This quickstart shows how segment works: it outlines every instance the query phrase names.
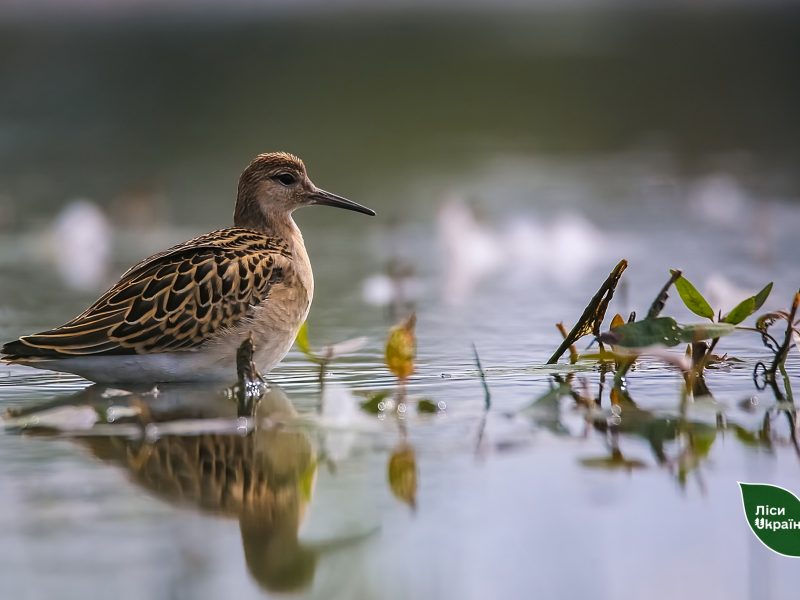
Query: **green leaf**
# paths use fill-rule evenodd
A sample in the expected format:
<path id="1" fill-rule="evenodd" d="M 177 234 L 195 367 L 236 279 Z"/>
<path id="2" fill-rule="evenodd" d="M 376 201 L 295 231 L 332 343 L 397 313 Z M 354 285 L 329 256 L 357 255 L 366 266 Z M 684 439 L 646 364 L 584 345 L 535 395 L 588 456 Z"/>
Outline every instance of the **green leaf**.
<path id="1" fill-rule="evenodd" d="M 755 310 L 759 310 L 763 305 L 769 296 L 772 290 L 773 282 L 770 282 L 759 292 L 754 296 L 755 302 Z"/>
<path id="2" fill-rule="evenodd" d="M 300 495 L 300 498 L 306 502 L 310 502 L 312 496 L 314 485 L 316 479 L 317 465 L 317 461 L 311 461 L 306 469 L 303 471 L 298 480 L 298 491 Z"/>
<path id="3" fill-rule="evenodd" d="M 734 425 L 734 431 L 736 439 L 743 443 L 744 445 L 751 446 L 755 447 L 760 445 L 761 441 L 758 435 L 749 431 L 738 425 Z"/>
<path id="4" fill-rule="evenodd" d="M 700 426 L 692 428 L 692 449 L 695 455 L 698 459 L 707 457 L 716 439 L 717 431 L 715 428 L 705 427 Z"/>
<path id="5" fill-rule="evenodd" d="M 420 399 L 417 404 L 417 409 L 419 413 L 426 414 L 436 414 L 439 410 L 437 404 L 432 401 L 428 399 Z"/>
<path id="6" fill-rule="evenodd" d="M 308 326 L 307 321 L 304 321 L 299 330 L 296 339 L 296 343 L 301 352 L 309 357 L 317 358 L 313 354 L 310 347 L 308 335 Z"/>
<path id="7" fill-rule="evenodd" d="M 681 327 L 681 341 L 688 343 L 709 339 L 718 338 L 735 332 L 735 326 L 728 323 L 701 323 L 699 324 L 686 325 Z"/>
<path id="8" fill-rule="evenodd" d="M 749 316 L 755 312 L 755 301 L 753 297 L 749 297 L 734 307 L 722 320 L 722 322 L 729 323 L 735 325 L 740 323 L 746 319 Z"/>
<path id="9" fill-rule="evenodd" d="M 685 306 L 696 315 L 713 320 L 714 312 L 712 308 L 702 295 L 690 281 L 682 275 L 675 281 L 675 286 Z M 675 274 L 675 269 L 670 272 Z"/>
<path id="10" fill-rule="evenodd" d="M 389 397 L 391 392 L 387 391 L 381 391 L 370 395 L 365 401 L 360 404 L 361 409 L 370 414 L 378 414 L 384 411 L 384 401 Z"/>
<path id="11" fill-rule="evenodd" d="M 674 346 L 682 342 L 680 327 L 672 317 L 659 317 L 621 325 L 610 331 L 605 333 L 600 336 L 601 341 L 624 347 L 643 347 L 656 345 Z"/>
<path id="12" fill-rule="evenodd" d="M 558 409 L 558 405 L 560 398 L 568 395 L 572 392 L 570 385 L 562 382 L 558 385 L 553 387 L 537 398 L 524 410 L 528 410 L 532 409 L 549 411 Z"/>
<path id="13" fill-rule="evenodd" d="M 601 335 L 600 340 L 606 343 L 629 348 L 638 348 L 656 345 L 672 347 L 679 344 L 716 338 L 732 333 L 735 329 L 734 325 L 723 323 L 705 323 L 680 326 L 672 317 L 659 317 L 621 325 L 612 330 Z"/>
<path id="14" fill-rule="evenodd" d="M 779 554 L 796 557 L 800 556 L 800 500 L 791 492 L 781 487 L 767 484 L 740 483 L 743 506 L 746 519 L 756 537 L 770 549 Z"/>
<path id="15" fill-rule="evenodd" d="M 773 283 L 771 282 L 755 295 L 744 300 L 732 309 L 721 321 L 735 325 L 742 322 L 760 308 L 764 304 L 772 289 Z"/>

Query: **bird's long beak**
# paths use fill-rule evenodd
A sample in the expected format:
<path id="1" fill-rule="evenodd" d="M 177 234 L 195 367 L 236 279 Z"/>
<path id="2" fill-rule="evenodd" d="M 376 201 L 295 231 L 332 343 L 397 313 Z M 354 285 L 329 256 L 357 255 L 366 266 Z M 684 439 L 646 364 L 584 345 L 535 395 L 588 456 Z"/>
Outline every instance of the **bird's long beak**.
<path id="1" fill-rule="evenodd" d="M 310 197 L 313 204 L 329 206 L 341 208 L 357 212 L 371 216 L 375 216 L 376 213 L 371 209 L 332 193 L 319 189 L 311 193 Z"/>

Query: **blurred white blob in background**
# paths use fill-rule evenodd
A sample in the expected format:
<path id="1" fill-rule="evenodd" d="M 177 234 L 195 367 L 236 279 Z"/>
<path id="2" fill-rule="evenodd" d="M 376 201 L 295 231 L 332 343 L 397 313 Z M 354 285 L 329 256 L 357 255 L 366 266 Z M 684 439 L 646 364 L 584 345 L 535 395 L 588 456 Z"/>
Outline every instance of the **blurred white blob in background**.
<path id="1" fill-rule="evenodd" d="M 503 245 L 497 233 L 478 221 L 472 209 L 460 197 L 452 196 L 445 200 L 439 211 L 438 218 L 439 237 L 443 248 L 446 267 L 446 275 L 444 292 L 446 300 L 455 301 L 464 298 L 483 277 L 502 266 L 504 255 Z"/>
<path id="2" fill-rule="evenodd" d="M 713 224 L 725 226 L 735 226 L 741 223 L 742 218 L 748 210 L 749 205 L 747 193 L 734 177 L 728 174 L 720 173 L 701 178 L 694 182 L 690 187 L 687 198 L 690 211 L 695 216 Z"/>
<path id="3" fill-rule="evenodd" d="M 446 273 L 444 290 L 445 300 L 457 302 L 467 297 L 470 291 L 487 275 L 500 272 L 511 281 L 520 283 L 534 279 L 545 278 L 564 284 L 571 284 L 581 279 L 586 272 L 619 248 L 609 248 L 609 238 L 578 213 L 561 213 L 548 223 L 538 222 L 528 215 L 516 218 L 505 226 L 493 226 L 480 222 L 469 205 L 460 198 L 451 196 L 442 204 L 438 216 L 438 233 L 444 256 Z"/>
<path id="4" fill-rule="evenodd" d="M 406 305 L 412 305 L 421 298 L 424 286 L 422 282 L 415 274 L 414 268 L 408 263 L 394 258 L 390 263 L 386 273 L 376 273 L 365 279 L 362 285 L 362 296 L 364 301 L 375 306 L 382 306 L 395 305 L 399 307 Z"/>
<path id="5" fill-rule="evenodd" d="M 505 241 L 509 267 L 523 277 L 530 278 L 543 275 L 562 284 L 572 284 L 579 280 L 589 268 L 599 262 L 602 257 L 601 249 L 606 238 L 602 233 L 579 213 L 561 213 L 547 227 L 536 223 L 529 218 L 517 220 L 510 225 L 503 237 Z"/>
<path id="6" fill-rule="evenodd" d="M 392 278 L 385 274 L 374 274 L 365 279 L 362 285 L 362 297 L 366 303 L 376 306 L 385 306 L 390 304 L 394 301 L 396 294 L 396 285 Z"/>
<path id="7" fill-rule="evenodd" d="M 707 279 L 705 287 L 706 292 L 705 296 L 712 308 L 716 311 L 721 311 L 723 315 L 728 312 L 743 300 L 753 295 L 759 291 L 755 289 L 746 289 L 738 286 L 719 273 L 714 273 Z"/>
<path id="8" fill-rule="evenodd" d="M 53 256 L 58 272 L 66 284 L 73 289 L 86 290 L 97 288 L 105 279 L 111 256 L 111 227 L 105 215 L 97 205 L 85 199 L 79 199 L 70 202 L 57 216 L 52 227 L 51 236 Z"/>

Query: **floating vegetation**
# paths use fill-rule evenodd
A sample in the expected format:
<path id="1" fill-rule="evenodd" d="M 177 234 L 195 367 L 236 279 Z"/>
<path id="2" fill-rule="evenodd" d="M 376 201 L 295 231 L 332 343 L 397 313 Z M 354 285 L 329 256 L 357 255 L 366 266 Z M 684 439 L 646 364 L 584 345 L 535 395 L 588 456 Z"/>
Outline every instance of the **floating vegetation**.
<path id="1" fill-rule="evenodd" d="M 800 335 L 798 313 L 800 292 L 795 295 L 790 309 L 767 313 L 757 318 L 755 329 L 740 325 L 764 306 L 774 284 L 768 283 L 755 295 L 745 298 L 726 314 L 714 309 L 693 284 L 678 270 L 672 269 L 668 280 L 655 297 L 644 319 L 637 320 L 633 312 L 626 322 L 619 313 L 613 317 L 608 330 L 598 334 L 608 303 L 627 263 L 622 260 L 607 278 L 569 334 L 561 324 L 557 326 L 564 340 L 549 361 L 557 360 L 577 339 L 593 333 L 601 345 L 600 351 L 571 358 L 570 362 L 598 361 L 601 385 L 597 397 L 591 393 L 584 377 L 576 378 L 577 372 L 553 376 L 555 385 L 523 411 L 555 433 L 562 434 L 568 429 L 561 423 L 561 398 L 572 398 L 574 407 L 581 410 L 588 425 L 606 433 L 610 456 L 580 459 L 586 468 L 621 469 L 631 471 L 645 466 L 640 459 L 628 459 L 618 447 L 621 433 L 640 435 L 649 441 L 656 463 L 669 469 L 681 485 L 685 485 L 689 474 L 696 473 L 712 447 L 718 431 L 733 430 L 736 438 L 746 444 L 771 448 L 780 439 L 772 428 L 775 417 L 781 415 L 786 418 L 789 442 L 800 457 L 796 414 L 785 364 L 791 345 Z M 741 424 L 731 423 L 721 407 L 714 408 L 714 425 L 688 417 L 689 398 L 712 397 L 705 380 L 705 369 L 716 364 L 742 362 L 734 357 L 713 354 L 722 337 L 754 331 L 759 334 L 773 356 L 769 364 L 759 360 L 754 371 L 758 389 L 772 388 L 777 404 L 765 412 L 759 429 L 755 431 Z M 644 356 L 654 358 L 677 369 L 685 382 L 676 414 L 664 416 L 640 408 L 632 398 L 625 377 L 637 360 Z M 706 323 L 679 324 L 673 316 L 661 316 L 673 285 L 686 308 L 696 315 L 708 319 Z M 603 383 L 610 364 L 615 372 L 614 383 L 609 393 L 607 409 L 603 410 Z M 683 356 L 669 349 L 681 344 L 687 345 Z M 776 385 L 779 372 L 785 381 L 783 391 Z M 671 456 L 665 448 L 668 441 L 675 447 Z M 778 335 L 770 331 L 779 325 L 783 328 Z M 698 473 L 697 478 L 702 489 L 702 479 Z M 609 351 L 602 344 L 611 345 Z"/>
<path id="2" fill-rule="evenodd" d="M 791 446 L 800 458 L 796 412 L 785 364 L 792 345 L 800 344 L 800 292 L 796 293 L 789 308 L 756 316 L 754 328 L 742 325 L 764 305 L 772 290 L 772 282 L 725 313 L 711 305 L 681 271 L 673 269 L 640 320 L 633 311 L 627 318 L 615 313 L 605 327 L 607 311 L 629 263 L 624 259 L 615 266 L 571 329 L 557 323 L 562 340 L 546 364 L 529 368 L 524 372 L 551 381 L 550 387 L 528 404 L 515 410 L 497 410 L 477 346 L 471 344 L 475 370 L 465 374 L 480 379 L 484 407 L 469 440 L 477 457 L 487 451 L 508 451 L 520 446 L 519 440 L 498 436 L 493 428 L 525 423 L 558 435 L 584 439 L 592 430 L 603 437 L 607 453 L 576 458 L 582 468 L 634 473 L 645 468 L 662 468 L 682 487 L 693 477 L 704 490 L 702 467 L 717 439 L 728 432 L 745 446 L 771 451 L 780 446 Z M 81 439 L 122 437 L 126 440 L 131 471 L 146 472 L 166 439 L 218 436 L 240 439 L 291 439 L 302 433 L 304 444 L 310 444 L 309 431 L 315 430 L 322 451 L 307 456 L 292 480 L 304 502 L 310 501 L 317 464 L 334 464 L 328 450 L 331 435 L 354 436 L 353 421 L 329 419 L 330 414 L 299 417 L 280 389 L 265 381 L 255 368 L 253 341 L 248 337 L 238 350 L 236 382 L 226 393 L 236 404 L 235 416 L 204 415 L 193 406 L 189 415 L 185 405 L 166 413 L 156 405 L 175 391 L 154 389 L 147 392 L 90 388 L 72 398 L 6 414 L 6 427 L 32 434 L 64 435 Z M 344 387 L 343 401 L 330 409 L 363 417 L 359 426 L 371 423 L 400 435 L 385 445 L 387 482 L 393 497 L 416 510 L 419 468 L 410 430 L 421 425 L 444 427 L 429 416 L 443 413 L 447 405 L 437 398 L 408 396 L 408 381 L 415 376 L 417 355 L 416 316 L 412 314 L 389 329 L 384 350 L 385 365 L 397 380 L 391 387 L 354 393 Z M 756 364 L 753 373 L 758 390 L 771 389 L 776 402 L 761 407 L 755 397 L 741 403 L 738 414 L 715 402 L 705 379 L 706 369 L 732 364 L 739 359 L 714 353 L 720 341 L 732 335 L 758 335 L 771 356 Z M 657 410 L 638 403 L 627 379 L 645 359 L 666 366 L 682 384 L 674 406 Z M 310 345 L 308 327 L 305 323 L 297 336 L 297 347 L 319 370 L 318 381 L 321 389 L 331 362 L 364 347 L 365 337 L 316 348 Z M 688 310 L 705 321 L 683 324 L 666 312 L 673 287 Z M 580 354 L 574 344 L 588 335 L 598 342 L 599 350 Z M 625 448 L 630 437 L 646 441 L 653 459 L 635 455 L 642 447 Z M 499 378 L 514 370 L 492 369 L 491 374 Z M 555 364 L 569 352 L 569 364 Z M 209 391 L 194 393 L 192 404 Z M 750 415 L 761 410 L 757 423 Z M 176 449 L 185 442 L 170 441 Z"/>

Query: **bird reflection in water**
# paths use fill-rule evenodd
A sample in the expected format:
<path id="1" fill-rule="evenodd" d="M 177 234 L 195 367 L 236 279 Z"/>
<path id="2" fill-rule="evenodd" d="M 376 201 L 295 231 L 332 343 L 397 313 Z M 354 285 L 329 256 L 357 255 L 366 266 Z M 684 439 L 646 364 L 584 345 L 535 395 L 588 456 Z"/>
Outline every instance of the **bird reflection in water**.
<path id="1" fill-rule="evenodd" d="M 221 392 L 197 386 L 177 385 L 159 388 L 157 393 L 117 390 L 96 384 L 65 400 L 60 400 L 43 409 L 17 414 L 17 420 L 56 410 L 55 406 L 92 407 L 101 415 L 116 414 L 113 425 L 104 425 L 107 431 L 116 428 L 128 432 L 124 435 L 94 431 L 91 435 L 74 434 L 74 439 L 87 447 L 100 460 L 126 468 L 134 483 L 168 502 L 238 519 L 247 567 L 254 579 L 269 592 L 301 590 L 311 584 L 320 555 L 363 539 L 363 535 L 343 540 L 306 545 L 298 537 L 298 531 L 312 496 L 317 471 L 317 454 L 309 434 L 286 424 L 297 416 L 294 406 L 280 387 L 269 384 L 258 402 L 253 403 L 253 426 L 246 434 L 236 430 L 238 404 Z M 209 427 L 194 434 L 165 434 L 154 437 L 145 434 L 151 426 L 163 428 L 181 423 L 228 423 L 230 428 Z M 130 436 L 130 425 L 142 426 L 142 435 Z"/>

